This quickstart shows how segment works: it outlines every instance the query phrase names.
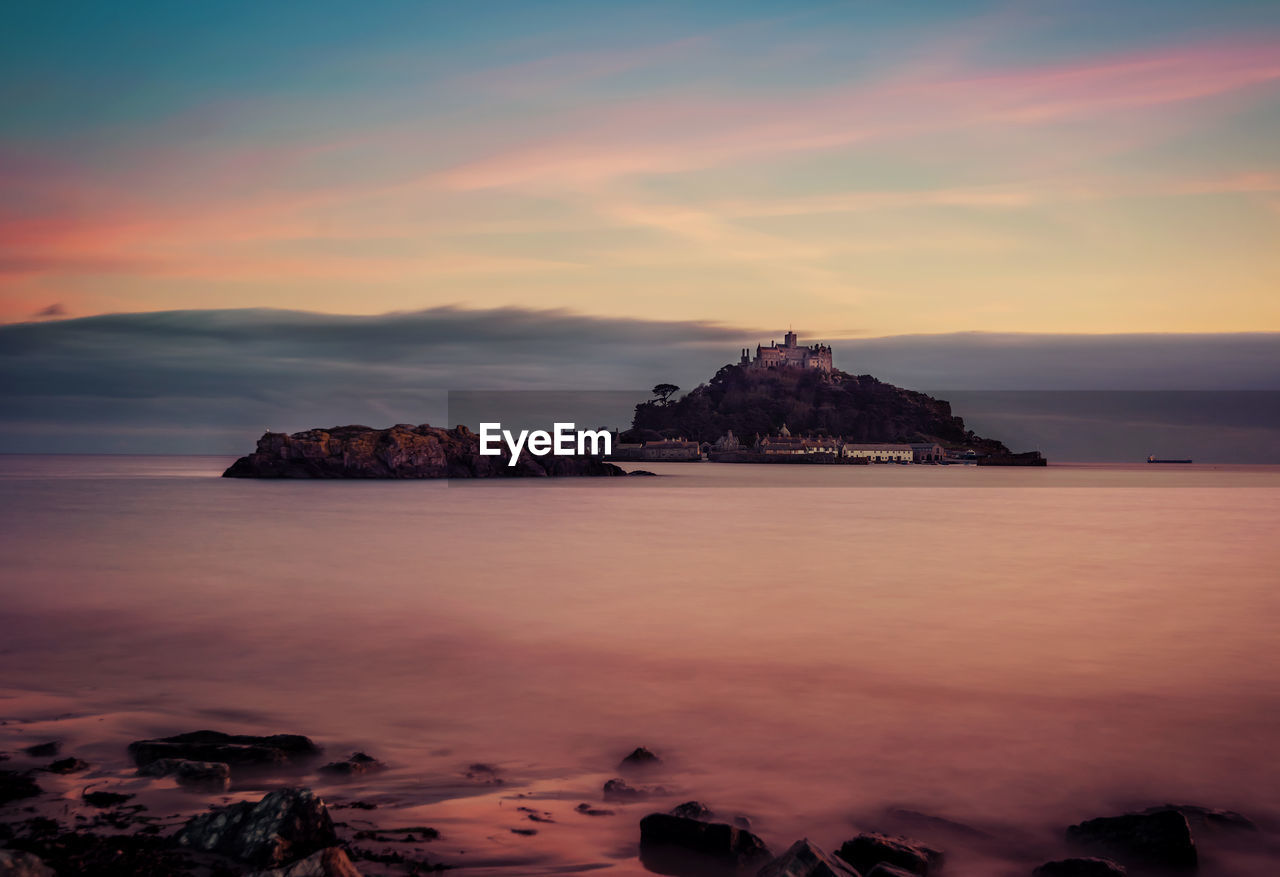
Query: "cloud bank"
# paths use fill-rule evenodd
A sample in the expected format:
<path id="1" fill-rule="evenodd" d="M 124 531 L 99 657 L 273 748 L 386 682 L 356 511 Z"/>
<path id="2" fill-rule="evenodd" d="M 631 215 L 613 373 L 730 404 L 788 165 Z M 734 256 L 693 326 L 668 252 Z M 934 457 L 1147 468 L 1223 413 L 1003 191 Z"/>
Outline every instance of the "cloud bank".
<path id="1" fill-rule="evenodd" d="M 409 313 L 355 316 L 272 310 L 203 310 L 121 314 L 0 326 L 0 452 L 244 453 L 264 429 L 291 430 L 345 423 L 445 422 L 448 390 L 607 390 L 646 388 L 665 380 L 689 389 L 735 358 L 739 348 L 771 340 L 759 329 L 713 323 L 592 317 L 569 312 L 445 307 Z M 1043 445 L 1043 434 L 1017 430 L 1009 412 L 990 402 L 1002 396 L 973 390 L 1280 391 L 1280 333 L 1218 335 L 1116 335 L 1100 336 L 975 334 L 895 337 L 833 342 L 837 367 L 926 391 L 969 391 L 975 428 L 985 421 Z M 1203 394 L 1187 396 L 1150 422 L 1167 426 L 1181 417 L 1200 430 L 1238 423 L 1239 413 L 1198 413 Z M 1106 458 L 1117 447 L 1098 440 L 1093 450 L 1077 435 L 1071 448 L 1074 458 Z M 1078 400 L 1062 416 L 1084 423 L 1098 414 L 1081 410 Z M 1052 395 L 1039 394 L 1035 416 L 1052 416 L 1042 408 Z M 1250 423 L 1248 429 L 1274 430 L 1276 424 Z M 969 415 L 957 396 L 956 413 Z"/>

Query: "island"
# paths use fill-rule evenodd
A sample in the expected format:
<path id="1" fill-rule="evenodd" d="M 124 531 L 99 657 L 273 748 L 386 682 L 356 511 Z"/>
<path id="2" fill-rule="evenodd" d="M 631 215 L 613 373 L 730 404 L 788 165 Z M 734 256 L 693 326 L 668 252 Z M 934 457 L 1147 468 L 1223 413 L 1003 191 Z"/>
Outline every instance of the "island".
<path id="1" fill-rule="evenodd" d="M 497 456 L 481 456 L 479 436 L 463 425 L 450 429 L 421 425 L 398 424 L 384 430 L 358 425 L 309 430 L 292 434 L 267 432 L 258 440 L 255 452 L 238 459 L 222 475 L 229 478 L 326 479 L 433 479 L 626 476 L 626 471 L 596 456 L 546 456 L 535 459 L 522 453 L 514 466 L 508 465 L 511 456 L 505 449 Z"/>

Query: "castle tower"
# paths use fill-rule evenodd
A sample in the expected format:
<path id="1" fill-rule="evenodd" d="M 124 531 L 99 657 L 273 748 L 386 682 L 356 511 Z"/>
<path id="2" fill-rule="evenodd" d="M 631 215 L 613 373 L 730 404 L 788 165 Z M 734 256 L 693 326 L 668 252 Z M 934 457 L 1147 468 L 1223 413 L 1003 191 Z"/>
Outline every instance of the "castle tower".
<path id="1" fill-rule="evenodd" d="M 793 348 L 797 347 L 797 334 L 793 331 L 788 330 L 784 337 L 784 346 L 787 348 Z"/>

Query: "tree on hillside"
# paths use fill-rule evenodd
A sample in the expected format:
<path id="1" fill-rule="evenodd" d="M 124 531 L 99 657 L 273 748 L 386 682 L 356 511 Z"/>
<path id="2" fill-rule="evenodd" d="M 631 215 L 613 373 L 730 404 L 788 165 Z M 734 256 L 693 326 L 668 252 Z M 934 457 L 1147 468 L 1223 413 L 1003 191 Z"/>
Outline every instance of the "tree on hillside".
<path id="1" fill-rule="evenodd" d="M 670 401 L 670 397 L 680 389 L 677 385 L 666 383 L 661 383 L 654 386 L 652 393 L 656 397 L 660 404 L 667 405 Z"/>

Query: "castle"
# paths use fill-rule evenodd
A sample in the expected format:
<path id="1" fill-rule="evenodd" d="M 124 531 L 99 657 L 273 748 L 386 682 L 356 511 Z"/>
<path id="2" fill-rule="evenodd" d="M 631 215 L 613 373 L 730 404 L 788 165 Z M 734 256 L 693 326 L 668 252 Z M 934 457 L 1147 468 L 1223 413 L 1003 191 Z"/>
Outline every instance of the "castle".
<path id="1" fill-rule="evenodd" d="M 755 358 L 751 359 L 747 347 L 742 350 L 741 365 L 762 369 L 779 366 L 803 368 L 807 369 L 812 368 L 828 373 L 832 371 L 832 352 L 830 347 L 819 343 L 811 346 L 798 346 L 796 332 L 788 331 L 784 337 L 784 344 L 780 347 L 774 341 L 767 347 L 757 345 Z"/>

